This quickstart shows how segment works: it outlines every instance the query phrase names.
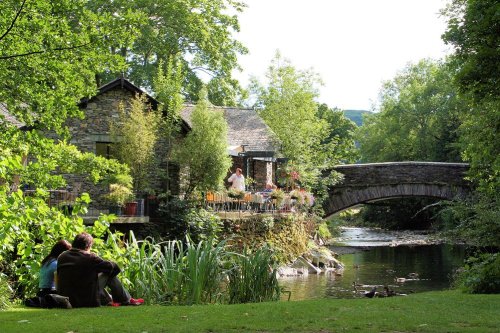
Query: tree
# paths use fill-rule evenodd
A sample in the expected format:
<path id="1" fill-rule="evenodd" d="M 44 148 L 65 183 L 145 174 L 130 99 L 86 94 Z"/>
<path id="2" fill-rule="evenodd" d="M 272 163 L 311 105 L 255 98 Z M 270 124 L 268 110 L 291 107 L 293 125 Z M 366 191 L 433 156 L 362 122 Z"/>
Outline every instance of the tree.
<path id="1" fill-rule="evenodd" d="M 452 72 L 446 64 L 430 60 L 422 60 L 416 64 L 410 64 L 404 69 L 392 80 L 384 83 L 381 93 L 380 112 L 369 115 L 357 134 L 362 160 L 369 162 L 396 161 L 412 160 L 453 162 L 461 160 L 458 144 L 458 135 L 457 130 L 460 124 L 459 111 L 464 108 L 463 101 L 458 96 L 451 77 Z"/>
<path id="2" fill-rule="evenodd" d="M 238 106 L 242 105 L 244 100 L 248 97 L 248 92 L 241 88 L 238 81 L 234 79 L 222 77 L 214 77 L 207 83 L 208 97 L 212 104 L 219 106 Z"/>
<path id="3" fill-rule="evenodd" d="M 310 187 L 317 181 L 324 166 L 324 160 L 318 160 L 317 156 L 321 151 L 321 142 L 327 137 L 328 124 L 317 116 L 317 104 L 315 99 L 318 95 L 317 86 L 321 83 L 317 75 L 311 71 L 300 71 L 294 68 L 288 60 L 283 60 L 281 55 L 277 53 L 270 66 L 266 76 L 268 81 L 266 88 L 254 79 L 251 89 L 256 98 L 256 106 L 262 118 L 278 137 L 282 144 L 282 152 L 289 160 L 288 164 L 293 166 L 300 175 L 300 179 L 303 185 Z"/>
<path id="4" fill-rule="evenodd" d="M 459 66 L 455 77 L 462 92 L 472 93 L 476 100 L 500 96 L 500 70 L 498 66 L 500 62 L 500 53 L 498 49 L 500 42 L 500 18 L 498 14 L 498 0 L 453 0 L 442 12 L 448 20 L 448 26 L 442 37 L 445 42 L 452 45 L 455 49 L 454 58 Z"/>
<path id="5" fill-rule="evenodd" d="M 462 122 L 461 131 L 461 145 L 464 153 L 464 157 L 471 165 L 470 175 L 478 184 L 480 191 L 490 196 L 497 196 L 500 185 L 500 142 L 497 138 L 500 126 L 500 69 L 498 65 L 500 61 L 500 52 L 498 48 L 500 41 L 500 18 L 498 14 L 498 2 L 494 0 L 454 0 L 443 13 L 448 17 L 448 26 L 446 31 L 443 35 L 443 40 L 455 47 L 455 53 L 453 58 L 456 69 L 455 79 L 463 96 L 470 100 L 469 109 L 461 113 Z"/>
<path id="6" fill-rule="evenodd" d="M 146 100 L 146 96 L 137 96 L 132 100 L 129 111 L 124 105 L 120 105 L 120 116 L 118 120 L 110 124 L 110 134 L 114 141 L 113 152 L 115 157 L 123 163 L 129 166 L 133 180 L 133 188 L 136 195 L 142 193 L 152 192 L 150 180 L 153 176 L 156 168 L 154 155 L 159 136 L 158 132 L 162 115 L 157 111 L 151 109 Z"/>
<path id="7" fill-rule="evenodd" d="M 325 104 L 320 104 L 318 107 L 318 117 L 326 121 L 329 125 L 328 136 L 324 138 L 321 144 L 323 148 L 322 150 L 325 154 L 325 158 L 330 166 L 341 163 L 352 163 L 358 158 L 358 150 L 355 144 L 354 135 L 357 128 L 356 124 L 345 116 L 341 109 L 335 108 L 330 108 Z"/>
<path id="8" fill-rule="evenodd" d="M 238 83 L 231 79 L 231 71 L 238 68 L 237 61 L 237 55 L 247 53 L 246 48 L 239 42 L 233 38 L 233 33 L 239 31 L 239 24 L 236 14 L 242 11 L 245 6 L 242 2 L 233 0 L 200 0 L 196 1 L 186 0 L 138 0 L 125 2 L 123 6 L 134 12 L 142 13 L 146 19 L 140 27 L 140 35 L 131 46 L 121 44 L 117 44 L 112 51 L 121 56 L 128 64 L 128 75 L 135 84 L 149 89 L 153 87 L 153 79 L 156 75 L 160 62 L 168 63 L 171 58 L 180 59 L 185 72 L 184 93 L 188 99 L 195 101 L 202 86 L 201 76 L 208 76 L 217 79 L 217 84 L 226 79 L 232 88 L 240 89 Z"/>
<path id="9" fill-rule="evenodd" d="M 500 141 L 498 137 L 500 126 L 500 67 L 500 51 L 498 47 L 500 39 L 500 21 L 498 0 L 453 0 L 443 12 L 448 20 L 447 30 L 443 35 L 443 40 L 455 48 L 453 59 L 455 67 L 455 80 L 462 96 L 468 103 L 468 108 L 459 114 L 463 124 L 460 128 L 460 143 L 464 159 L 471 164 L 469 177 L 477 185 L 476 192 L 471 200 L 454 208 L 460 222 L 457 226 L 458 233 L 469 241 L 478 245 L 491 245 L 498 246 L 498 233 L 500 229 L 500 156 Z M 481 278 L 473 277 L 479 282 Z"/>
<path id="10" fill-rule="evenodd" d="M 184 177 L 186 197 L 189 197 L 196 190 L 201 191 L 217 189 L 222 185 L 225 176 L 231 164 L 231 160 L 228 155 L 227 136 L 227 124 L 221 112 L 216 110 L 212 109 L 207 99 L 206 90 L 202 89 L 199 100 L 191 116 L 192 129 L 182 143 L 175 148 L 174 153 L 174 158 L 184 170 Z"/>
<path id="11" fill-rule="evenodd" d="M 184 76 L 181 65 L 175 59 L 171 58 L 166 65 L 161 62 L 160 63 L 157 75 L 154 81 L 155 92 L 155 96 L 159 103 L 158 109 L 162 116 L 159 129 L 160 141 L 166 143 L 166 149 L 158 152 L 161 155 L 159 164 L 166 164 L 164 178 L 166 185 L 166 193 L 170 195 L 170 171 L 172 144 L 179 136 L 181 128 L 181 123 L 180 112 L 183 106 L 184 100 L 181 93 Z"/>
<path id="12" fill-rule="evenodd" d="M 124 64 L 121 58 L 108 52 L 110 47 L 117 42 L 125 45 L 133 41 L 136 15 L 115 9 L 110 10 L 102 3 L 99 11 L 92 11 L 89 7 L 89 1 L 84 0 L 66 1 L 61 0 L 53 1 L 44 0 L 34 1 L 5 0 L 0 3 L 0 75 L 0 99 L 17 118 L 29 125 L 36 123 L 49 129 L 61 130 L 67 116 L 83 116 L 77 105 L 81 98 L 91 96 L 96 93 L 95 73 L 107 70 L 121 71 Z M 124 26 L 131 26 L 126 32 Z"/>

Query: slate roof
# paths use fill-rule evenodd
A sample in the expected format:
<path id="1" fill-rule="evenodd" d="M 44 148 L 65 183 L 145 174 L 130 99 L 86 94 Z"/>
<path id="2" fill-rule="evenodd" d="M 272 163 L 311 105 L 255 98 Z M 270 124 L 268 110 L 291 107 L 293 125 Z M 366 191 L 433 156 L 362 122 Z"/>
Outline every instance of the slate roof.
<path id="1" fill-rule="evenodd" d="M 14 126 L 15 126 L 20 129 L 24 128 L 27 125 L 22 122 L 18 120 L 12 115 L 10 113 L 5 104 L 6 103 L 0 103 L 0 123 L 4 122 L 5 118 L 5 122 L 9 123 Z"/>
<path id="2" fill-rule="evenodd" d="M 84 105 L 95 98 L 98 95 L 100 95 L 117 87 L 125 89 L 134 93 L 145 94 L 149 102 L 155 110 L 159 104 L 157 100 L 145 91 L 139 87 L 135 85 L 127 79 L 123 77 L 120 77 L 105 84 L 98 88 L 97 94 L 89 99 L 87 98 L 82 99 L 80 102 L 81 105 Z"/>
<path id="3" fill-rule="evenodd" d="M 277 157 L 280 146 L 280 143 L 275 134 L 264 122 L 255 109 L 227 107 L 213 107 L 213 109 L 223 113 L 225 119 L 228 125 L 228 145 L 231 147 L 244 145 L 246 151 L 249 156 L 272 157 Z M 186 105 L 181 112 L 181 116 L 191 127 L 191 115 L 195 107 L 194 105 Z"/>

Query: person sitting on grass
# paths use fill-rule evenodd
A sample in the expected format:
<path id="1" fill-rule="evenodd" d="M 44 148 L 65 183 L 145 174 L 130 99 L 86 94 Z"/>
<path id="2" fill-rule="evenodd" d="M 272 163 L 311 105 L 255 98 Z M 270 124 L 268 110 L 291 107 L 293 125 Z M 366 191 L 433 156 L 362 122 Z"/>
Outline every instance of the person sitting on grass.
<path id="1" fill-rule="evenodd" d="M 42 260 L 41 264 L 39 280 L 39 290 L 37 294 L 38 297 L 43 297 L 49 294 L 56 294 L 55 275 L 57 267 L 57 259 L 59 255 L 65 251 L 70 249 L 71 245 L 68 241 L 64 240 L 59 240 L 52 248 L 49 254 Z"/>
<path id="2" fill-rule="evenodd" d="M 144 299 L 133 299 L 117 277 L 121 270 L 115 262 L 105 260 L 90 251 L 93 244 L 93 237 L 87 233 L 81 233 L 76 236 L 72 244 L 72 248 L 62 253 L 58 258 L 57 269 L 58 282 L 57 287 L 58 294 L 69 297 L 70 302 L 73 307 L 97 307 L 101 305 L 111 305 L 115 306 L 124 305 L 140 305 L 144 303 Z M 106 286 L 111 290 L 111 296 L 105 289 Z"/>

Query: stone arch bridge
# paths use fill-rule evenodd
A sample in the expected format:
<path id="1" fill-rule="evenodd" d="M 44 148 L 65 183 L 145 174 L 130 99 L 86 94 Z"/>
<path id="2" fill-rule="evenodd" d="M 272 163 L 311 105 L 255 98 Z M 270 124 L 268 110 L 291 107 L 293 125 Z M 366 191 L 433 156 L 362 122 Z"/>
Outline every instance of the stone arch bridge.
<path id="1" fill-rule="evenodd" d="M 448 200 L 465 196 L 470 190 L 471 184 L 463 178 L 470 166 L 465 163 L 416 162 L 387 162 L 383 163 L 355 164 L 337 166 L 333 169 L 343 175 L 343 180 L 329 189 L 329 198 L 324 202 L 325 215 L 328 216 L 358 204 L 367 203 L 385 199 L 405 197 L 431 197 Z"/>

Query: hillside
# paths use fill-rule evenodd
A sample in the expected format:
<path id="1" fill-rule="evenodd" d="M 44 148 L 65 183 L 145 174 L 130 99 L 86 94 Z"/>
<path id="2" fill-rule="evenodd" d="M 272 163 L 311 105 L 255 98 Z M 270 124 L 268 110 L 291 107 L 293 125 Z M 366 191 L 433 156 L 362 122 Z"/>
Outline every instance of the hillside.
<path id="1" fill-rule="evenodd" d="M 370 111 L 362 110 L 343 110 L 345 116 L 356 123 L 358 127 L 362 125 L 362 120 L 363 114 L 371 113 Z"/>

